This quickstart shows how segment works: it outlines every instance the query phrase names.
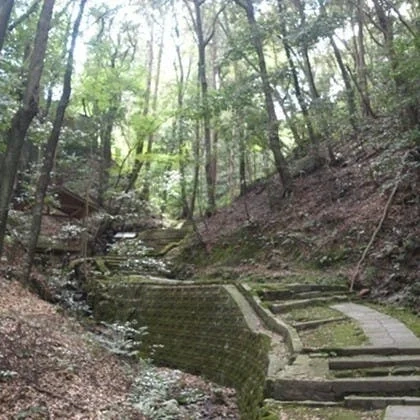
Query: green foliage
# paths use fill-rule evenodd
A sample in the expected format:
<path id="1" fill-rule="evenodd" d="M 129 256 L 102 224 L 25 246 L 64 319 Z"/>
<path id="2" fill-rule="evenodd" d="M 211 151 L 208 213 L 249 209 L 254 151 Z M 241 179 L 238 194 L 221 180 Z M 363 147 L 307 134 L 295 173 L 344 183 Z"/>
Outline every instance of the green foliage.
<path id="1" fill-rule="evenodd" d="M 144 336 L 148 334 L 147 327 L 137 327 L 135 321 L 121 323 L 117 322 L 111 323 L 101 322 L 107 328 L 101 335 L 95 335 L 95 340 L 97 341 L 109 351 L 120 356 L 130 357 L 131 358 L 139 356 L 141 346 Z"/>
<path id="2" fill-rule="evenodd" d="M 126 240 L 121 240 L 111 245 L 109 249 L 109 254 L 123 257 L 119 265 L 119 269 L 122 271 L 126 271 L 142 273 L 158 273 L 163 276 L 169 274 L 170 271 L 164 261 L 153 257 L 150 254 L 151 248 L 146 247 L 142 240 L 138 239 L 124 239 Z"/>

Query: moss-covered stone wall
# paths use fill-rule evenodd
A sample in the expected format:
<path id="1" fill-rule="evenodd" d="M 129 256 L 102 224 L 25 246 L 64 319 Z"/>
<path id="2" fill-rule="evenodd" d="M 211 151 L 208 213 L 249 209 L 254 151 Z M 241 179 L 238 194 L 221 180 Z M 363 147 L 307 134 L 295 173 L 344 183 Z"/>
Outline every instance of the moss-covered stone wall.
<path id="1" fill-rule="evenodd" d="M 144 349 L 153 355 L 153 360 L 159 364 L 163 364 L 205 376 L 218 383 L 236 388 L 243 419 L 258 419 L 258 407 L 263 398 L 263 391 L 268 361 L 269 340 L 267 336 L 253 332 L 249 329 L 239 308 L 223 285 L 204 286 L 200 285 L 180 286 L 182 285 L 169 286 L 131 283 L 118 285 L 107 282 L 105 286 L 97 287 L 93 295 L 94 316 L 103 320 L 137 320 L 140 326 L 147 326 L 149 334 L 144 339 Z"/>

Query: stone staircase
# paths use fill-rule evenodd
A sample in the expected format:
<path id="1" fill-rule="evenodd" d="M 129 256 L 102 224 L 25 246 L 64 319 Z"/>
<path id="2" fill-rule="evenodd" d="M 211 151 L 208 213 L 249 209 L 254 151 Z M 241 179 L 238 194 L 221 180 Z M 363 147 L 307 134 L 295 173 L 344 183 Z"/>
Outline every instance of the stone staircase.
<path id="1" fill-rule="evenodd" d="M 392 318 L 360 305 L 349 303 L 352 299 L 344 287 L 332 285 L 304 285 L 277 286 L 271 285 L 241 286 L 241 291 L 247 298 L 250 304 L 269 328 L 283 335 L 290 353 L 289 364 L 275 374 L 267 375 L 265 396 L 285 404 L 334 405 L 339 404 L 349 408 L 366 409 L 383 409 L 388 406 L 420 406 L 420 341 L 402 324 Z M 354 319 L 363 329 L 368 340 L 367 345 L 347 347 L 332 347 L 327 343 L 321 347 L 305 347 L 302 343 L 300 336 L 301 331 L 317 327 L 321 325 L 338 323 L 349 320 L 348 316 Z M 334 317 L 293 322 L 288 319 L 288 313 L 297 309 L 312 307 L 318 305 L 347 312 Z M 390 415 L 386 419 L 398 418 Z"/>

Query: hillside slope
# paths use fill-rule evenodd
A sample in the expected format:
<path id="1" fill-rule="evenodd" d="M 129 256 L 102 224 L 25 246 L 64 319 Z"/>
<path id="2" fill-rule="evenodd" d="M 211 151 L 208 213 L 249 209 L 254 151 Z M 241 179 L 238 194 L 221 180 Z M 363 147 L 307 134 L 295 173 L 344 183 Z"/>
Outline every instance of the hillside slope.
<path id="1" fill-rule="evenodd" d="M 181 264 L 178 271 L 183 276 L 193 275 L 217 277 L 264 277 L 287 281 L 292 276 L 338 276 L 349 283 L 355 278 L 355 289 L 368 288 L 372 298 L 384 298 L 413 307 L 416 311 L 420 311 L 420 216 L 420 150 L 409 140 L 395 142 L 383 127 L 375 132 L 367 132 L 364 143 L 354 141 L 339 145 L 335 151 L 340 158 L 339 163 L 333 166 L 328 165 L 309 174 L 297 169 L 292 196 L 281 198 L 281 187 L 276 176 L 258 181 L 249 188 L 247 194 L 236 199 L 232 204 L 199 223 L 200 238 L 196 237 L 188 251 L 181 254 L 190 265 Z M 356 274 L 356 266 L 376 230 L 378 231 Z"/>

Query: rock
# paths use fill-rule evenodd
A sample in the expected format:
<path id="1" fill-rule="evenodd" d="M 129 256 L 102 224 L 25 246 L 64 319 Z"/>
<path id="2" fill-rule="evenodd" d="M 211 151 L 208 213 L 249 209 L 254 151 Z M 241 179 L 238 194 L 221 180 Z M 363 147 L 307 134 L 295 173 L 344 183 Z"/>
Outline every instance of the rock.
<path id="1" fill-rule="evenodd" d="M 171 414 L 175 415 L 179 413 L 179 407 L 178 402 L 174 399 L 170 399 L 172 400 L 165 401 L 162 405 L 163 411 L 164 409 L 165 414 Z"/>
<path id="2" fill-rule="evenodd" d="M 370 295 L 370 289 L 368 288 L 363 288 L 363 289 L 359 291 L 358 296 L 359 297 L 364 297 L 368 295 L 369 293 Z"/>

